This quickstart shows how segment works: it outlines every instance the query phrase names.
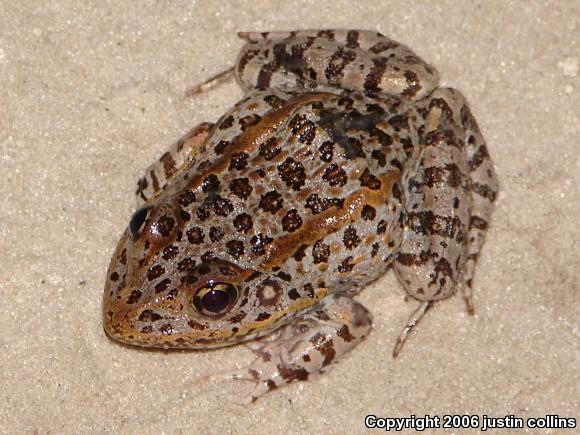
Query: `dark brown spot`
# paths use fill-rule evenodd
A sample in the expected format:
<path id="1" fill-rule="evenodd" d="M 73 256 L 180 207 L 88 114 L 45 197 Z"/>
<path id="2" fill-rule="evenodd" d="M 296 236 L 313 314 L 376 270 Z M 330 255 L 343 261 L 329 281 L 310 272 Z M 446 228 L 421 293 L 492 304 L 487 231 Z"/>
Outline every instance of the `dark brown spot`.
<path id="1" fill-rule="evenodd" d="M 226 243 L 226 247 L 230 255 L 237 259 L 242 255 L 244 254 L 244 244 L 242 241 L 238 240 L 231 240 Z"/>
<path id="2" fill-rule="evenodd" d="M 288 298 L 291 300 L 296 300 L 300 298 L 300 294 L 298 292 L 296 288 L 292 288 L 288 293 Z"/>
<path id="3" fill-rule="evenodd" d="M 282 197 L 277 191 L 273 190 L 261 196 L 261 201 L 260 199 L 259 207 L 263 210 L 272 214 L 274 214 L 282 207 L 283 201 Z"/>
<path id="4" fill-rule="evenodd" d="M 306 200 L 305 208 L 310 209 L 313 214 L 318 214 L 328 209 L 333 206 L 338 208 L 342 208 L 344 204 L 344 199 L 338 198 L 320 198 L 318 194 L 311 194 Z"/>
<path id="5" fill-rule="evenodd" d="M 210 213 L 205 207 L 201 207 L 197 210 L 196 214 L 198 219 L 203 222 L 209 218 L 210 214 Z"/>
<path id="6" fill-rule="evenodd" d="M 265 160 L 270 160 L 280 153 L 281 149 L 278 143 L 278 140 L 274 137 L 272 137 L 260 145 L 259 150 L 259 154 L 264 157 Z"/>
<path id="7" fill-rule="evenodd" d="M 376 217 L 376 210 L 371 206 L 367 204 L 363 207 L 362 213 L 361 211 L 361 216 L 364 220 L 371 221 Z"/>
<path id="8" fill-rule="evenodd" d="M 471 216 L 470 223 L 470 228 L 476 228 L 480 230 L 486 230 L 488 226 L 488 222 L 483 219 L 477 216 Z"/>
<path id="9" fill-rule="evenodd" d="M 373 243 L 371 253 L 371 257 L 373 257 L 374 258 L 377 254 L 379 250 L 380 245 L 378 244 L 380 243 Z"/>
<path id="10" fill-rule="evenodd" d="M 193 244 L 199 244 L 203 243 L 204 239 L 203 230 L 199 227 L 194 226 L 188 230 L 187 229 L 186 235 L 188 239 L 189 242 Z"/>
<path id="11" fill-rule="evenodd" d="M 496 196 L 496 192 L 493 191 L 489 186 L 476 182 L 472 184 L 472 188 L 474 192 L 483 197 L 493 202 L 495 200 Z"/>
<path id="12" fill-rule="evenodd" d="M 399 253 L 396 258 L 396 261 L 401 264 L 408 267 L 415 266 L 420 266 L 425 264 L 431 258 L 427 252 L 422 252 L 418 255 L 407 253 Z"/>
<path id="13" fill-rule="evenodd" d="M 219 125 L 220 130 L 224 130 L 229 128 L 232 127 L 234 121 L 234 117 L 231 115 L 230 115 L 223 119 Z"/>
<path id="14" fill-rule="evenodd" d="M 310 283 L 306 283 L 303 287 L 305 294 L 306 295 L 310 298 L 314 298 L 315 294 L 313 285 Z"/>
<path id="15" fill-rule="evenodd" d="M 154 322 L 163 318 L 161 315 L 152 310 L 148 309 L 142 311 L 138 318 L 139 321 L 150 322 Z"/>
<path id="16" fill-rule="evenodd" d="M 196 261 L 189 257 L 187 257 L 178 263 L 178 270 L 181 272 L 188 271 L 192 271 L 194 270 L 196 265 Z"/>
<path id="17" fill-rule="evenodd" d="M 389 125 L 398 132 L 403 129 L 408 130 L 409 130 L 409 120 L 407 116 L 403 115 L 396 115 L 388 119 L 388 121 Z"/>
<path id="18" fill-rule="evenodd" d="M 296 368 L 283 364 L 277 364 L 277 370 L 281 377 L 289 383 L 295 380 L 302 381 L 308 380 L 309 373 L 308 373 L 307 369 L 300 367 Z M 272 380 L 268 380 L 268 386 L 271 390 L 277 388 L 277 385 Z"/>
<path id="19" fill-rule="evenodd" d="M 227 217 L 234 209 L 233 205 L 231 201 L 218 195 L 215 199 L 213 203 L 214 212 L 220 216 Z"/>
<path id="20" fill-rule="evenodd" d="M 347 325 L 343 325 L 337 332 L 337 335 L 342 338 L 346 343 L 350 342 L 356 338 L 351 334 L 349 329 Z"/>
<path id="21" fill-rule="evenodd" d="M 309 341 L 314 345 L 315 349 L 323 355 L 324 359 L 322 363 L 322 367 L 329 365 L 334 360 L 336 353 L 334 349 L 333 340 L 329 338 L 326 334 L 316 333 Z"/>
<path id="22" fill-rule="evenodd" d="M 302 261 L 302 259 L 306 256 L 305 251 L 308 246 L 309 245 L 306 245 L 302 244 L 296 251 L 293 255 L 293 258 L 297 261 Z"/>
<path id="23" fill-rule="evenodd" d="M 325 75 L 328 80 L 336 82 L 335 76 L 341 77 L 343 72 L 344 68 L 356 58 L 355 52 L 351 50 L 344 50 L 344 47 L 340 46 L 335 53 L 331 56 L 325 69 Z"/>
<path id="24" fill-rule="evenodd" d="M 204 179 L 202 183 L 202 190 L 204 193 L 213 192 L 217 192 L 219 189 L 220 182 L 216 175 L 215 174 L 211 174 L 204 178 Z"/>
<path id="25" fill-rule="evenodd" d="M 155 293 L 159 293 L 165 291 L 171 283 L 171 281 L 169 278 L 165 278 L 165 279 L 158 283 L 155 287 Z"/>
<path id="26" fill-rule="evenodd" d="M 255 114 L 251 114 L 251 115 L 246 116 L 239 119 L 239 124 L 243 132 L 246 129 L 250 126 L 258 124 L 261 120 L 262 119 L 259 115 Z"/>
<path id="27" fill-rule="evenodd" d="M 229 187 L 230 191 L 240 198 L 244 200 L 248 198 L 251 193 L 253 189 L 249 182 L 248 178 L 238 178 L 233 180 L 229 183 Z"/>
<path id="28" fill-rule="evenodd" d="M 168 237 L 173 229 L 175 224 L 175 220 L 172 218 L 168 216 L 163 215 L 158 219 L 157 224 L 157 229 L 162 236 L 164 237 Z"/>
<path id="29" fill-rule="evenodd" d="M 358 48 L 359 46 L 359 41 L 358 43 L 359 36 L 359 32 L 355 30 L 352 30 L 348 32 L 347 36 L 347 40 L 346 47 L 353 49 Z"/>
<path id="30" fill-rule="evenodd" d="M 351 255 L 341 262 L 341 263 L 338 267 L 338 271 L 342 273 L 350 272 L 354 268 L 355 264 L 351 263 L 351 262 L 353 258 Z"/>
<path id="31" fill-rule="evenodd" d="M 203 331 L 203 330 L 207 329 L 207 326 L 203 324 L 201 324 L 192 320 L 189 320 L 187 323 L 192 329 L 197 330 Z"/>
<path id="32" fill-rule="evenodd" d="M 387 228 L 387 224 L 385 220 L 381 220 L 378 222 L 377 229 L 377 234 L 383 234 L 385 233 Z"/>
<path id="33" fill-rule="evenodd" d="M 265 253 L 266 246 L 271 243 L 273 239 L 260 233 L 260 234 L 251 238 L 250 242 L 252 246 L 252 252 L 259 256 L 264 255 Z"/>
<path id="34" fill-rule="evenodd" d="M 247 153 L 243 152 L 238 152 L 240 153 L 234 153 L 231 155 L 231 159 L 230 163 L 229 170 L 240 170 L 244 169 L 247 165 L 247 160 L 249 156 Z"/>
<path id="35" fill-rule="evenodd" d="M 343 169 L 338 167 L 335 162 L 325 169 L 324 173 L 322 177 L 324 181 L 325 181 L 331 186 L 344 186 L 347 181 L 347 174 Z"/>
<path id="36" fill-rule="evenodd" d="M 165 273 L 165 269 L 160 265 L 155 265 L 149 269 L 147 273 L 147 277 L 149 281 L 152 281 L 156 279 Z"/>
<path id="37" fill-rule="evenodd" d="M 303 221 L 296 209 L 291 209 L 282 219 L 282 227 L 284 231 L 289 232 L 293 232 L 302 226 Z"/>
<path id="38" fill-rule="evenodd" d="M 328 162 L 332 161 L 333 156 L 334 142 L 330 141 L 325 141 L 319 148 L 320 159 L 323 161 Z"/>
<path id="39" fill-rule="evenodd" d="M 475 153 L 474 153 L 472 158 L 469 162 L 469 166 L 471 171 L 472 171 L 478 168 L 481 164 L 481 163 L 489 158 L 489 155 L 485 146 L 486 145 L 481 145 Z"/>
<path id="40" fill-rule="evenodd" d="M 316 264 L 327 262 L 330 255 L 330 249 L 329 245 L 325 244 L 320 240 L 314 244 L 312 249 L 313 261 Z"/>
<path id="41" fill-rule="evenodd" d="M 460 168 L 455 164 L 448 164 L 443 167 L 429 167 L 425 169 L 425 180 L 424 184 L 430 187 L 445 185 L 452 187 L 458 187 L 461 183 L 463 177 Z"/>
<path id="42" fill-rule="evenodd" d="M 196 197 L 194 193 L 188 190 L 185 190 L 178 195 L 178 199 L 177 200 L 180 205 L 184 207 L 188 206 L 192 203 L 196 201 Z"/>
<path id="43" fill-rule="evenodd" d="M 400 45 L 392 41 L 381 41 L 369 48 L 369 52 L 377 54 L 392 49 L 396 48 Z"/>
<path id="44" fill-rule="evenodd" d="M 373 150 L 371 154 L 371 157 L 377 161 L 377 163 L 380 167 L 384 167 L 386 164 L 386 158 L 384 153 L 378 150 Z"/>
<path id="45" fill-rule="evenodd" d="M 186 211 L 182 209 L 179 212 L 180 217 L 183 222 L 187 222 L 191 219 L 191 215 Z"/>
<path id="46" fill-rule="evenodd" d="M 209 231 L 209 236 L 212 242 L 216 242 L 220 241 L 223 237 L 224 236 L 224 232 L 222 228 L 220 227 L 216 227 L 212 226 Z"/>
<path id="47" fill-rule="evenodd" d="M 176 164 L 175 161 L 172 156 L 169 152 L 165 152 L 159 160 L 163 165 L 165 175 L 167 179 L 171 177 L 175 172 L 176 168 Z"/>
<path id="48" fill-rule="evenodd" d="M 214 261 L 216 258 L 215 254 L 211 251 L 206 251 L 201 257 L 202 262 L 207 263 Z"/>
<path id="49" fill-rule="evenodd" d="M 355 228 L 349 226 L 345 229 L 343 237 L 343 243 L 346 248 L 350 250 L 357 247 L 360 244 L 361 240 L 359 236 L 358 236 Z"/>
<path id="50" fill-rule="evenodd" d="M 171 335 L 173 332 L 173 328 L 171 324 L 163 324 L 159 329 L 160 332 L 164 335 Z"/>
<path id="51" fill-rule="evenodd" d="M 411 98 L 415 96 L 421 88 L 421 82 L 416 73 L 412 71 L 405 71 L 404 75 L 407 81 L 407 87 L 402 94 L 403 95 L 408 98 Z"/>
<path id="52" fill-rule="evenodd" d="M 140 299 L 142 295 L 142 293 L 140 290 L 136 289 L 134 289 L 127 300 L 127 304 L 131 304 L 130 305 L 137 303 Z"/>
<path id="53" fill-rule="evenodd" d="M 292 278 L 288 273 L 281 271 L 277 273 L 277 276 L 287 282 L 291 282 Z"/>
<path id="54" fill-rule="evenodd" d="M 305 184 L 305 180 L 306 176 L 303 164 L 289 157 L 284 162 L 277 167 L 280 174 L 280 176 L 287 186 L 292 188 L 297 191 Z"/>
<path id="55" fill-rule="evenodd" d="M 116 271 L 111 273 L 109 278 L 110 278 L 111 281 L 115 282 L 120 278 L 119 274 Z"/>
<path id="56" fill-rule="evenodd" d="M 245 213 L 240 213 L 242 214 L 237 215 L 234 220 L 233 222 L 234 226 L 238 232 L 240 232 L 247 233 L 253 226 L 253 222 L 251 216 Z"/>
<path id="57" fill-rule="evenodd" d="M 257 315 L 255 320 L 257 321 L 261 321 L 266 320 L 271 317 L 271 314 L 267 312 L 262 312 Z"/>
<path id="58" fill-rule="evenodd" d="M 285 104 L 285 101 L 274 95 L 268 95 L 263 98 L 263 99 L 268 105 L 274 109 L 278 109 L 279 108 Z"/>
<path id="59" fill-rule="evenodd" d="M 218 142 L 214 149 L 216 154 L 220 155 L 224 153 L 225 148 L 231 144 L 231 142 L 222 140 Z"/>
<path id="60" fill-rule="evenodd" d="M 383 57 L 372 60 L 374 64 L 373 66 L 367 75 L 365 79 L 364 86 L 365 90 L 371 93 L 377 93 L 381 90 L 379 87 L 382 77 L 387 67 L 387 59 Z"/>
<path id="61" fill-rule="evenodd" d="M 372 190 L 379 190 L 381 187 L 381 182 L 375 175 L 371 174 L 368 168 L 366 168 L 363 173 L 359 179 L 361 186 L 366 187 Z"/>
<path id="62" fill-rule="evenodd" d="M 399 183 L 394 183 L 392 189 L 392 196 L 401 202 L 403 200 L 403 196 Z"/>

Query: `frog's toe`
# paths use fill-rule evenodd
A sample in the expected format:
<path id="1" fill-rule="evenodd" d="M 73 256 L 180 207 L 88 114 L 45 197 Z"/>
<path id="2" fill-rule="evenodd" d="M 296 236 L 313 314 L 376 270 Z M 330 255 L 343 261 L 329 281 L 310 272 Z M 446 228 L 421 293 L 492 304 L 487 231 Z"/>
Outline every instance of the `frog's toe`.
<path id="1" fill-rule="evenodd" d="M 435 301 L 426 301 L 428 302 L 423 302 L 413 311 L 408 320 L 407 323 L 400 334 L 396 342 L 395 346 L 393 350 L 393 358 L 397 358 L 403 347 L 410 333 L 415 327 L 426 313 L 433 305 Z"/>

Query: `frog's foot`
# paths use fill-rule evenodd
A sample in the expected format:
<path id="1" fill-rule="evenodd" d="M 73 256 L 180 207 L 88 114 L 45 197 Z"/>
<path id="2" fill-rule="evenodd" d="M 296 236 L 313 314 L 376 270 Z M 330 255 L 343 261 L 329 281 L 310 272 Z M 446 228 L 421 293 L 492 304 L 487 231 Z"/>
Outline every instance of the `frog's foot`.
<path id="1" fill-rule="evenodd" d="M 255 89 L 274 88 L 286 91 L 306 92 L 316 90 L 321 91 L 352 90 L 371 94 L 394 95 L 410 99 L 418 99 L 427 95 L 437 86 L 438 76 L 437 71 L 421 59 L 407 47 L 376 32 L 356 30 L 301 30 L 290 32 L 240 32 L 239 36 L 248 41 L 240 52 L 236 67 L 237 78 L 244 90 Z"/>
<path id="2" fill-rule="evenodd" d="M 208 136 L 213 124 L 205 122 L 196 126 L 170 147 L 158 160 L 148 167 L 143 176 L 138 180 L 136 192 L 138 207 L 163 190 L 168 183 L 172 180 L 202 151 L 205 140 Z"/>
<path id="3" fill-rule="evenodd" d="M 328 370 L 331 364 L 336 361 L 362 341 L 371 330 L 371 315 L 361 304 L 344 295 L 334 295 L 321 302 L 319 308 L 307 314 L 302 318 L 281 328 L 274 339 L 263 339 L 258 341 L 252 350 L 259 356 L 248 367 L 215 376 L 211 379 L 221 379 L 225 378 L 250 381 L 257 385 L 251 396 L 252 402 L 272 390 L 297 381 L 303 381 Z"/>

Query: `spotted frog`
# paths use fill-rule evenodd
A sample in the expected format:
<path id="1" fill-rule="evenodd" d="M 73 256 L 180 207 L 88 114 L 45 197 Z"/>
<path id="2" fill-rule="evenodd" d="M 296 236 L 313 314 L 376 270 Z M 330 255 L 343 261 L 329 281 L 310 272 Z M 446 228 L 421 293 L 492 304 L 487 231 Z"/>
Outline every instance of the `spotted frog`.
<path id="1" fill-rule="evenodd" d="M 438 73 L 408 48 L 376 32 L 349 30 L 242 33 L 245 42 L 233 71 L 246 95 L 215 123 L 201 123 L 170 148 L 139 180 L 137 194 L 140 203 L 120 241 L 109 266 L 104 295 L 103 328 L 112 339 L 139 346 L 190 349 L 215 348 L 252 340 L 257 357 L 247 368 L 233 372 L 232 377 L 255 381 L 254 399 L 273 389 L 326 371 L 337 360 L 361 342 L 371 329 L 371 313 L 352 297 L 392 266 L 401 285 L 418 304 L 394 347 L 397 355 L 409 331 L 435 302 L 447 298 L 460 288 L 469 312 L 473 314 L 472 283 L 475 262 L 483 243 L 498 186 L 486 145 L 464 97 L 456 89 L 438 88 Z"/>

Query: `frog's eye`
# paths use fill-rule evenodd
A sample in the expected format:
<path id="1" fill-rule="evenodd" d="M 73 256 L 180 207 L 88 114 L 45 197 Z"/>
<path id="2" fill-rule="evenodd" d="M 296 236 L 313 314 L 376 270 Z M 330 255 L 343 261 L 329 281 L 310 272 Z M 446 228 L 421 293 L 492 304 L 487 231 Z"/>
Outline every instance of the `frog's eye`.
<path id="1" fill-rule="evenodd" d="M 193 299 L 193 304 L 197 311 L 205 315 L 211 316 L 215 316 L 223 314 L 230 310 L 237 300 L 239 294 L 236 287 L 228 283 L 215 283 L 210 281 L 207 286 L 202 287 L 196 294 Z"/>
<path id="2" fill-rule="evenodd" d="M 153 207 L 149 206 L 150 207 L 145 207 L 138 210 L 134 213 L 130 221 L 129 225 L 129 229 L 134 240 L 138 238 L 140 234 L 149 215 L 149 214 Z"/>

